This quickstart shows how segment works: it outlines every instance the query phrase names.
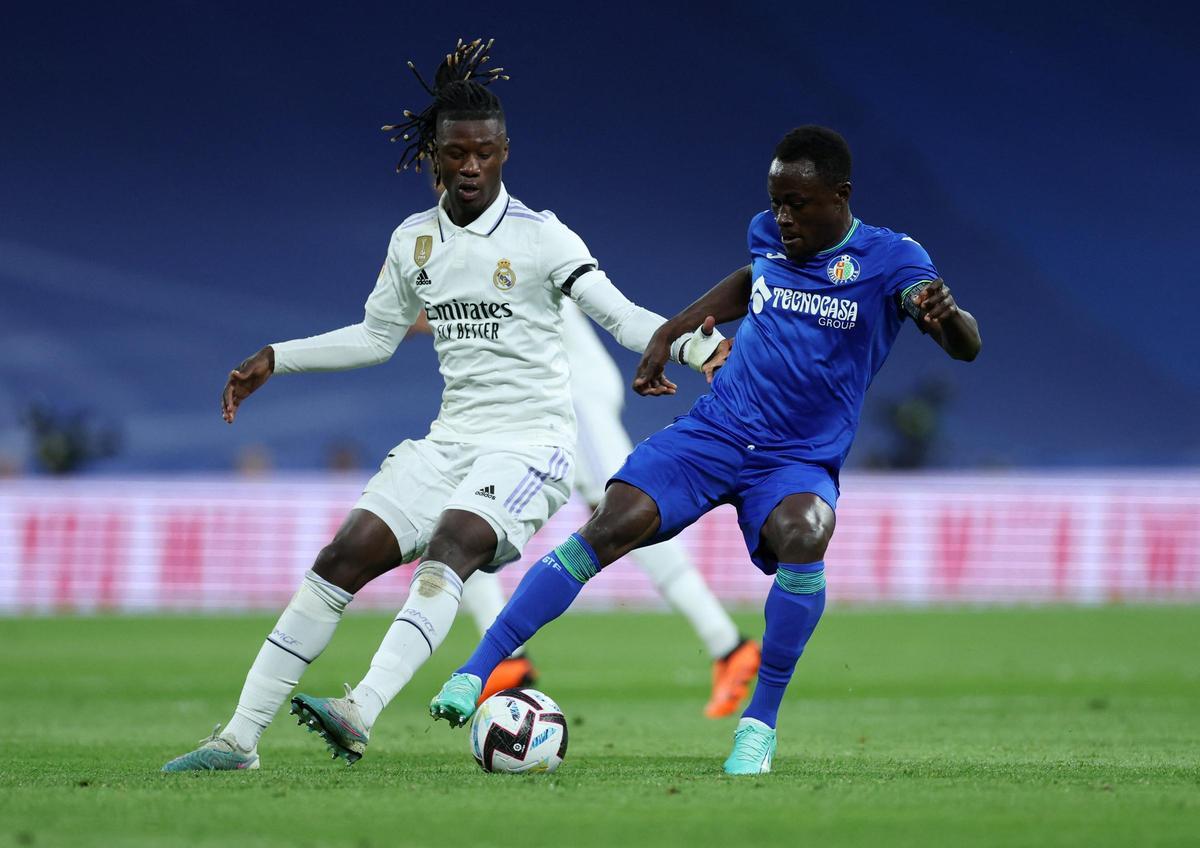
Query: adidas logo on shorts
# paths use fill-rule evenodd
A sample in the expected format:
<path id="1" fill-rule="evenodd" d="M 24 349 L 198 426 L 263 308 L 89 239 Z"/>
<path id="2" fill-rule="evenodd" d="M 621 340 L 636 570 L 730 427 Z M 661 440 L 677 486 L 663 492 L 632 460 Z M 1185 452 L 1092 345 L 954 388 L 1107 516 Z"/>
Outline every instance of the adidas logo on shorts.
<path id="1" fill-rule="evenodd" d="M 415 284 L 415 286 L 426 286 L 431 285 L 432 281 L 424 269 L 421 269 L 418 274 Z"/>
<path id="2" fill-rule="evenodd" d="M 485 497 L 494 500 L 496 496 L 495 494 L 494 485 L 489 484 L 475 491 L 475 495 Z"/>

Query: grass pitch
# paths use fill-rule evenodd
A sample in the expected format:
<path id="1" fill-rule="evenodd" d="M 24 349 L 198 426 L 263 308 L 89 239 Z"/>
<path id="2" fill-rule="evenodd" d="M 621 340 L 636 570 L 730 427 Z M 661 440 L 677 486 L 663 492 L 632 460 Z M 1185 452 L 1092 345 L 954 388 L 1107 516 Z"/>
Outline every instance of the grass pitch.
<path id="1" fill-rule="evenodd" d="M 0 845 L 431 846 L 836 845 L 909 846 L 950 845 L 1198 845 L 1200 837 L 1200 608 L 1132 608 L 893 612 L 831 609 L 810 644 L 784 706 L 774 775 L 735 781 L 719 773 L 735 721 L 702 718 L 710 667 L 682 619 L 654 614 L 567 615 L 530 643 L 546 691 L 562 705 L 570 722 L 570 749 L 558 774 L 516 777 L 482 774 L 468 754 L 466 734 L 429 721 L 424 705 L 477 638 L 466 620 L 381 719 L 366 757 L 352 768 L 328 759 L 319 741 L 282 715 L 262 739 L 259 772 L 164 775 L 157 770 L 229 716 L 246 670 L 274 617 L 0 619 Z M 390 617 L 350 616 L 301 687 L 325 695 L 361 677 Z M 747 632 L 761 632 L 759 616 L 744 617 Z"/>

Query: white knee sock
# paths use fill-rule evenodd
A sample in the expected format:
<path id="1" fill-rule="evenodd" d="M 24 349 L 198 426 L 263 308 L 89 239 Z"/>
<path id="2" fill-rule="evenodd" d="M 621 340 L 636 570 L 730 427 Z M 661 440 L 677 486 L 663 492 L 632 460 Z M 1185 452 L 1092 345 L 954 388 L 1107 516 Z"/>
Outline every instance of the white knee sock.
<path id="1" fill-rule="evenodd" d="M 224 732 L 235 737 L 239 746 L 245 749 L 254 749 L 261 734 L 297 683 L 304 670 L 328 645 L 347 605 L 353 599 L 353 595 L 318 576 L 311 570 L 306 573 L 300 586 L 260 650 L 247 676 L 236 710 Z"/>
<path id="2" fill-rule="evenodd" d="M 689 622 L 713 659 L 718 659 L 733 651 L 740 641 L 737 627 L 705 582 L 680 544 L 673 539 L 647 548 L 639 549 L 634 555 L 638 563 L 673 609 L 682 614 Z"/>
<path id="3" fill-rule="evenodd" d="M 465 581 L 462 597 L 461 610 L 472 617 L 481 635 L 490 627 L 502 610 L 506 602 L 498 574 L 481 571 L 476 571 Z M 518 657 L 524 654 L 525 649 L 522 645 L 513 652 L 511 656 Z"/>
<path id="4" fill-rule="evenodd" d="M 450 567 L 441 562 L 427 561 L 419 566 L 413 576 L 409 596 L 372 659 L 369 671 L 352 693 L 368 729 L 372 726 L 381 712 L 443 641 L 453 622 L 463 595 L 463 583 Z"/>

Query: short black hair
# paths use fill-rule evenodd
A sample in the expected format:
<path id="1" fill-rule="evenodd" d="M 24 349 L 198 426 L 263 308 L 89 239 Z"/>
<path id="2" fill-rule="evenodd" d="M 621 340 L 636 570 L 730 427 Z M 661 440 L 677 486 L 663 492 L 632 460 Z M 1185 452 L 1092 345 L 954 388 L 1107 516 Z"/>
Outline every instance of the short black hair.
<path id="1" fill-rule="evenodd" d="M 836 185 L 850 180 L 852 160 L 849 145 L 841 135 L 830 128 L 814 125 L 807 125 L 793 128 L 780 140 L 775 149 L 774 158 L 782 162 L 811 161 L 818 177 L 828 185 Z"/>
<path id="2" fill-rule="evenodd" d="M 494 40 L 477 39 L 465 45 L 460 38 L 454 52 L 447 55 L 435 71 L 433 86 L 427 84 L 412 62 L 407 63 L 424 89 L 432 98 L 432 102 L 420 113 L 404 110 L 404 123 L 382 126 L 383 131 L 396 133 L 390 141 L 402 140 L 410 142 L 403 152 L 395 170 L 405 170 L 411 164 L 419 174 L 422 160 L 433 158 L 437 129 L 441 120 L 483 120 L 496 119 L 503 123 L 505 118 L 501 101 L 486 87 L 498 80 L 509 80 L 500 67 L 480 74 L 480 69 L 488 60 Z"/>

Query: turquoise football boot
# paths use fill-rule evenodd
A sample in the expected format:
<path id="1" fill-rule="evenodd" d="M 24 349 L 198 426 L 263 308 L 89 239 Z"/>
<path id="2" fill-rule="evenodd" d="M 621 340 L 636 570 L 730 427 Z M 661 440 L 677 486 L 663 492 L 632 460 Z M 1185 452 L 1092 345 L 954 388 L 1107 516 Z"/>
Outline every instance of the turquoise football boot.
<path id="1" fill-rule="evenodd" d="M 725 773 L 731 775 L 753 775 L 770 773 L 776 746 L 776 731 L 755 718 L 741 718 L 734 735 L 734 747 L 724 766 Z"/>
<path id="2" fill-rule="evenodd" d="M 429 710 L 434 720 L 445 719 L 454 727 L 460 727 L 466 724 L 474 713 L 482 691 L 482 683 L 479 677 L 471 674 L 454 673 L 431 702 Z"/>
<path id="3" fill-rule="evenodd" d="M 292 697 L 290 712 L 298 717 L 298 725 L 307 726 L 308 732 L 315 732 L 325 740 L 333 758 L 343 757 L 348 765 L 352 765 L 361 758 L 369 741 L 369 732 L 353 699 L 351 686 L 345 685 L 345 698 L 323 698 L 300 694 Z"/>
<path id="4" fill-rule="evenodd" d="M 240 748 L 232 737 L 218 735 L 221 725 L 217 724 L 214 729 L 211 736 L 201 742 L 198 748 L 166 763 L 161 770 L 167 772 L 233 770 L 260 769 L 260 759 L 255 749 L 248 751 Z"/>

